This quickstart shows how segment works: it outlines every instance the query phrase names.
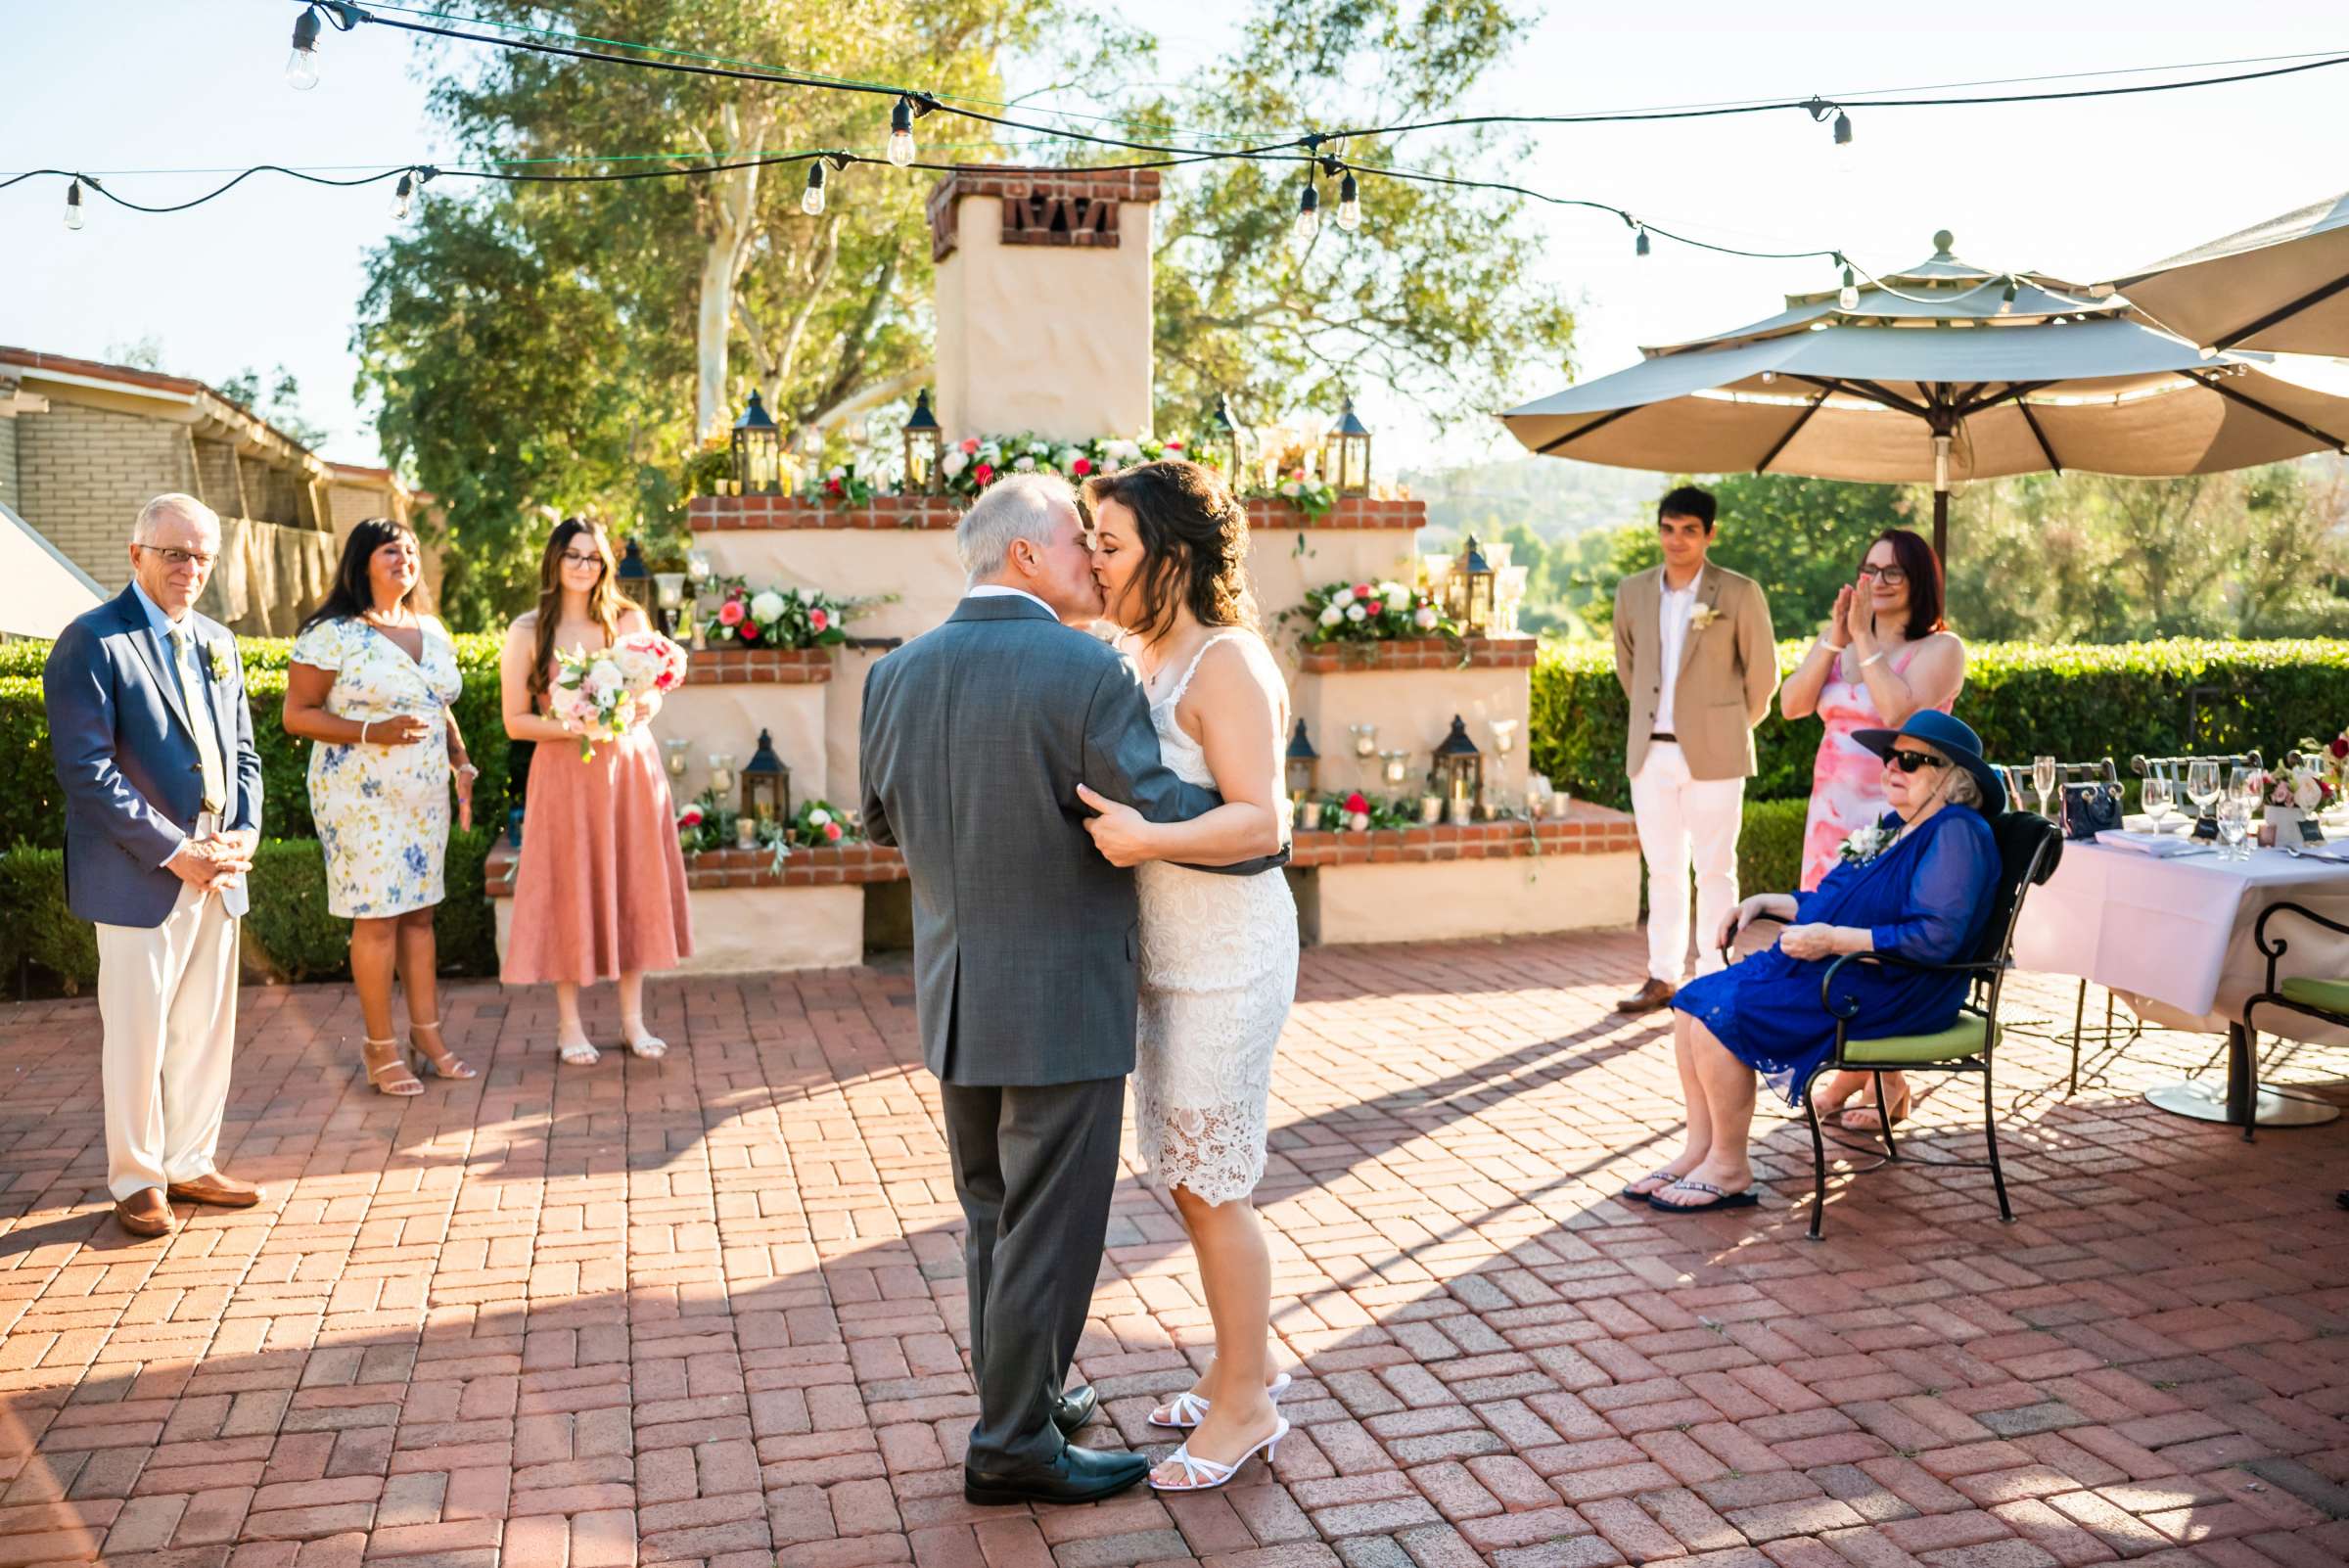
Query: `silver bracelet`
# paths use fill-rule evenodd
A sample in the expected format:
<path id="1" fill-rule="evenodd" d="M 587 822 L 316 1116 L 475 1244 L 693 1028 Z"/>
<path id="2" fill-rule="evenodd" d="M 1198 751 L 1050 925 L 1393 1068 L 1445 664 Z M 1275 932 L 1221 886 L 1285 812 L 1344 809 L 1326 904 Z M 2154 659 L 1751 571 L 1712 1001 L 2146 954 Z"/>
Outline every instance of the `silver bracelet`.
<path id="1" fill-rule="evenodd" d="M 363 721 L 361 732 L 358 743 L 363 745 L 367 743 L 368 730 L 372 721 Z"/>
<path id="2" fill-rule="evenodd" d="M 1848 645 L 1836 645 L 1829 642 L 1822 636 L 1818 639 L 1816 646 L 1824 649 L 1834 656 L 1838 657 L 1847 650 Z"/>
<path id="3" fill-rule="evenodd" d="M 1864 669 L 1885 658 L 1884 651 L 1880 650 L 1863 660 L 1860 668 Z"/>

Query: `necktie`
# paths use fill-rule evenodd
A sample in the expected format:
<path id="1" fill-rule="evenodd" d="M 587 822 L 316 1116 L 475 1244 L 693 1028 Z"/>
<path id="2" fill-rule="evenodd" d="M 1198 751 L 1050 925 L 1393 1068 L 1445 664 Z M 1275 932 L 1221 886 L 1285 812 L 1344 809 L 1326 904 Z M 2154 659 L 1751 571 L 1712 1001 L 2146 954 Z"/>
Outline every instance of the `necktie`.
<path id="1" fill-rule="evenodd" d="M 207 687 L 196 663 L 195 640 L 190 627 L 182 625 L 170 628 L 169 636 L 173 649 L 175 670 L 197 749 L 203 783 L 204 809 L 216 813 L 224 809 L 226 799 L 225 773 Z"/>

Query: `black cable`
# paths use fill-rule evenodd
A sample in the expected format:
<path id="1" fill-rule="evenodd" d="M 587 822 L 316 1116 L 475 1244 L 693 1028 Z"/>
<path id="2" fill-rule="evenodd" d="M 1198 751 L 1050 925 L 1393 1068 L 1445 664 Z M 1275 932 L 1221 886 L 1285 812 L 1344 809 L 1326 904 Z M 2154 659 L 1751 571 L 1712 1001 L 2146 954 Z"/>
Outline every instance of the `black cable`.
<path id="1" fill-rule="evenodd" d="M 358 187 L 392 178 L 422 165 L 403 165 L 349 179 L 337 179 L 308 173 L 277 164 L 251 166 L 208 193 L 185 203 L 163 206 L 149 206 L 133 202 L 115 194 L 94 178 L 68 170 L 49 168 L 26 171 L 0 182 L 0 190 L 41 175 L 69 178 L 101 195 L 116 205 L 143 213 L 163 214 L 183 211 L 217 198 L 258 172 L 275 172 L 315 184 L 339 187 Z"/>

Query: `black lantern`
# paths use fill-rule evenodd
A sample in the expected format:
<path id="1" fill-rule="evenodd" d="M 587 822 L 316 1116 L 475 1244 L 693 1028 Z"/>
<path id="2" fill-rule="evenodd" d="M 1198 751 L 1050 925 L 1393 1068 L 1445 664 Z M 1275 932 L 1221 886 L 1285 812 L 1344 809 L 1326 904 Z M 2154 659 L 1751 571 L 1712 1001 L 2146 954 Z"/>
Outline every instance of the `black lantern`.
<path id="1" fill-rule="evenodd" d="M 1323 457 L 1322 478 L 1342 495 L 1366 495 L 1369 488 L 1370 432 L 1356 415 L 1352 401 L 1348 396 L 1339 419 L 1326 439 Z"/>
<path id="2" fill-rule="evenodd" d="M 1447 614 L 1466 635 L 1484 635 L 1495 621 L 1497 576 L 1473 535 L 1469 535 L 1451 565 L 1443 588 Z"/>
<path id="3" fill-rule="evenodd" d="M 744 819 L 788 822 L 793 812 L 789 768 L 772 749 L 770 732 L 762 727 L 755 753 L 740 772 L 741 798 L 740 813 Z"/>
<path id="4" fill-rule="evenodd" d="M 640 608 L 649 611 L 655 606 L 652 576 L 643 558 L 639 540 L 631 535 L 626 541 L 617 575 L 619 591 Z"/>
<path id="5" fill-rule="evenodd" d="M 750 394 L 746 409 L 732 430 L 732 451 L 736 491 L 742 494 L 773 494 L 782 492 L 782 434 L 765 409 L 756 389 Z"/>
<path id="6" fill-rule="evenodd" d="M 1454 819 L 1464 816 L 1482 797 L 1482 755 L 1469 738 L 1463 718 L 1455 714 L 1449 734 L 1434 753 L 1434 780 L 1440 793 L 1451 802 Z"/>
<path id="7" fill-rule="evenodd" d="M 1227 484 L 1235 497 L 1241 492 L 1243 481 L 1243 432 L 1233 415 L 1227 395 L 1221 394 L 1209 420 L 1209 449 L 1222 464 Z"/>
<path id="8" fill-rule="evenodd" d="M 1319 755 L 1309 738 L 1305 719 L 1299 717 L 1285 753 L 1287 788 L 1292 799 L 1303 799 L 1311 796 L 1315 788 Z"/>
<path id="9" fill-rule="evenodd" d="M 938 493 L 943 431 L 931 407 L 928 390 L 924 389 L 917 395 L 916 404 L 902 432 L 904 488 L 907 493 Z"/>

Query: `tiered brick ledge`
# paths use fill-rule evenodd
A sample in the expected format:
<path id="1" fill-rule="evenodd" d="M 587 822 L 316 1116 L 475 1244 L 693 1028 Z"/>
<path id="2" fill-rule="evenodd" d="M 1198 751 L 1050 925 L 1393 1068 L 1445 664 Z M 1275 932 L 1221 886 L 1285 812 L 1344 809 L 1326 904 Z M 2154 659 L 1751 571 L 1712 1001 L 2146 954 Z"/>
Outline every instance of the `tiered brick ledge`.
<path id="1" fill-rule="evenodd" d="M 725 647 L 695 651 L 689 659 L 685 685 L 701 685 L 757 683 L 773 684 L 811 684 L 832 680 L 836 663 L 829 649 L 797 650 Z"/>
<path id="2" fill-rule="evenodd" d="M 1514 821 L 1365 831 L 1298 831 L 1294 836 L 1292 864 L 1299 867 L 1399 862 L 1404 863 L 1563 854 L 1591 854 L 1637 851 L 1637 837 L 1632 816 L 1609 808 L 1577 802 L 1566 821 Z M 1532 838 L 1536 830 L 1541 837 L 1538 853 Z"/>
<path id="3" fill-rule="evenodd" d="M 1337 642 L 1306 648 L 1299 667 L 1302 673 L 1318 674 L 1367 671 L 1458 669 L 1531 669 L 1535 664 L 1540 640 L 1530 636 L 1463 638 L 1457 643 L 1440 638 L 1372 642 Z"/>
<path id="4" fill-rule="evenodd" d="M 814 887 L 897 882 L 907 877 L 898 850 L 867 844 L 790 851 L 780 874 L 774 868 L 771 851 L 711 850 L 684 857 L 689 886 L 694 890 Z M 484 877 L 490 898 L 511 897 L 518 851 L 501 842 L 487 854 Z"/>
<path id="5" fill-rule="evenodd" d="M 694 496 L 688 507 L 693 531 L 817 530 L 951 530 L 966 509 L 962 498 L 949 496 L 878 496 L 860 505 L 825 504 L 809 496 L 759 495 Z M 1252 529 L 1274 533 L 1327 530 L 1417 531 L 1425 523 L 1426 503 L 1417 499 L 1341 498 L 1328 514 L 1316 519 L 1276 498 L 1255 497 L 1247 502 Z"/>

